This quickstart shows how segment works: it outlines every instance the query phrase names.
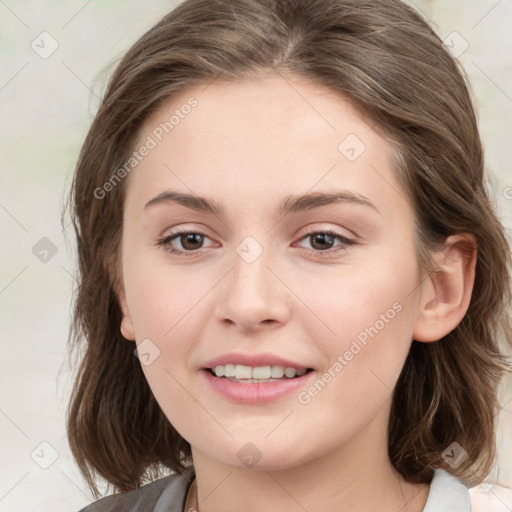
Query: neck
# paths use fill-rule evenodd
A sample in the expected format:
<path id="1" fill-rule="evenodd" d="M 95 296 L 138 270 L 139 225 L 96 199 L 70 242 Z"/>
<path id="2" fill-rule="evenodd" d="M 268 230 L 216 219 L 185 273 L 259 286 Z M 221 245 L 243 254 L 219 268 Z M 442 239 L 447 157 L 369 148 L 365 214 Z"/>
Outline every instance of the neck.
<path id="1" fill-rule="evenodd" d="M 423 512 L 429 490 L 429 484 L 410 484 L 396 472 L 389 460 L 387 449 L 387 436 L 382 436 L 382 425 L 377 422 L 370 425 L 354 439 L 342 446 L 336 447 L 326 447 L 326 453 L 294 467 L 276 469 L 257 464 L 251 469 L 243 469 L 222 463 L 193 447 L 192 452 L 196 478 L 190 490 L 185 511 L 192 509 L 198 512 L 255 512 L 263 510 L 267 512 L 305 512 L 319 512 L 327 510 L 335 510 L 339 512 L 366 512 L 371 511 L 388 512 Z"/>

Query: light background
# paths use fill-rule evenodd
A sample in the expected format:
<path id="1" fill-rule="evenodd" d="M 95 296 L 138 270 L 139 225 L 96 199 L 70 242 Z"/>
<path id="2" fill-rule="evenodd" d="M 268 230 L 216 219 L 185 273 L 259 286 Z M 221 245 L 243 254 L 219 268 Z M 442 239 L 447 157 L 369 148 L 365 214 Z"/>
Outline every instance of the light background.
<path id="1" fill-rule="evenodd" d="M 174 1 L 58 0 L 30 1 L 0 0 L 0 218 L 2 262 L 0 272 L 1 357 L 0 418 L 1 447 L 0 511 L 74 512 L 92 501 L 70 455 L 66 438 L 64 417 L 71 381 L 70 369 L 65 359 L 73 284 L 74 248 L 66 244 L 60 221 L 61 212 L 79 150 L 95 111 L 107 77 L 101 70 L 125 51 L 132 43 L 175 5 Z M 494 175 L 491 185 L 500 215 L 510 235 L 512 228 L 512 179 L 512 0 L 415 0 L 414 5 L 430 18 L 438 34 L 452 46 L 469 75 L 475 95 L 481 130 L 486 149 L 487 165 Z M 500 417 L 499 442 L 499 472 L 491 475 L 512 486 L 512 390 L 510 383 L 502 392 L 504 408 Z M 31 45 L 41 53 L 51 50 L 52 38 L 59 44 L 56 51 L 43 59 Z M 504 499 L 502 511 L 512 510 L 512 500 Z M 40 35 L 45 30 L 52 37 Z"/>

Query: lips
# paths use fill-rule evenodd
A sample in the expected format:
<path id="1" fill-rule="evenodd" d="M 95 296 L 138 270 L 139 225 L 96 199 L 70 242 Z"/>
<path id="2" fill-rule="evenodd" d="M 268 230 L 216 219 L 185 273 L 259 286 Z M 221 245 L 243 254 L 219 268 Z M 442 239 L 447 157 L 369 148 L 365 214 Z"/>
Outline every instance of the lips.
<path id="1" fill-rule="evenodd" d="M 227 401 L 240 404 L 251 405 L 264 404 L 276 401 L 298 391 L 312 381 L 315 377 L 317 371 L 303 363 L 267 352 L 247 354 L 247 353 L 235 352 L 219 356 L 204 363 L 200 370 L 201 377 L 209 389 Z M 270 366 L 272 372 L 283 371 L 287 369 L 294 369 L 289 372 L 295 376 L 265 379 L 254 378 L 255 370 L 260 374 L 267 373 Z M 218 377 L 212 369 L 220 366 L 232 373 L 233 365 L 235 376 L 238 369 L 241 373 L 240 379 L 223 376 Z M 249 379 L 243 378 L 247 372 L 249 366 L 253 368 L 253 378 Z"/>
<path id="2" fill-rule="evenodd" d="M 317 372 L 312 370 L 302 375 L 291 378 L 271 379 L 268 381 L 259 381 L 247 380 L 233 381 L 227 378 L 215 376 L 211 371 L 206 368 L 199 372 L 202 380 L 205 384 L 207 389 L 211 390 L 223 399 L 235 404 L 254 405 L 261 405 L 277 401 L 285 398 L 305 388 L 316 378 Z M 293 362 L 285 360 L 286 364 Z"/>

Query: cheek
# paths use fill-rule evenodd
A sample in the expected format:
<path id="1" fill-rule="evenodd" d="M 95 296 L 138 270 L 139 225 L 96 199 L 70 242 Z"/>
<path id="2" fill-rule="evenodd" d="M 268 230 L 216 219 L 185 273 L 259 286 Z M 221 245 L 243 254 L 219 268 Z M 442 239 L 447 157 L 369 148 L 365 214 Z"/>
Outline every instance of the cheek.
<path id="1" fill-rule="evenodd" d="M 339 341 L 356 338 L 361 334 L 360 338 L 363 342 L 366 334 L 374 326 L 379 332 L 400 329 L 409 324 L 400 321 L 412 312 L 412 306 L 406 307 L 414 296 L 413 292 L 417 285 L 417 269 L 414 261 L 397 260 L 392 254 L 382 254 L 378 261 L 359 266 L 355 265 L 333 269 L 323 279 L 318 274 L 312 275 L 304 272 L 299 279 L 295 279 L 294 291 L 316 316 L 318 331 L 326 341 L 330 339 L 333 346 Z M 310 325 L 315 319 L 312 313 L 304 317 Z"/>
<path id="2" fill-rule="evenodd" d="M 169 335 L 182 320 L 189 315 L 194 315 L 194 310 L 214 283 L 211 276 L 207 269 L 194 272 L 180 272 L 180 267 L 148 262 L 148 264 L 136 265 L 136 261 L 129 259 L 125 276 L 125 286 L 127 301 L 137 340 L 147 337 L 158 339 L 166 339 Z"/>
<path id="3" fill-rule="evenodd" d="M 127 298 L 129 293 L 129 304 L 143 371 L 154 396 L 169 420 L 180 434 L 184 435 L 190 427 L 188 420 L 182 419 L 201 415 L 201 410 L 188 392 L 190 373 L 192 369 L 192 355 L 196 347 L 196 340 L 200 339 L 199 333 L 200 327 L 196 319 L 201 306 L 199 300 L 204 294 L 204 281 L 186 279 L 175 271 L 171 273 L 169 268 L 153 265 L 132 274 L 127 273 L 126 280 Z M 143 356 L 145 352 L 150 354 L 148 362 Z"/>
<path id="4" fill-rule="evenodd" d="M 163 264 L 151 264 L 126 273 L 125 286 L 137 344 L 142 344 L 139 353 L 146 349 L 150 354 L 151 363 L 146 365 L 143 356 L 141 359 L 143 372 L 156 398 L 163 410 L 172 415 L 172 411 L 189 411 L 194 404 L 186 390 L 191 373 L 196 371 L 194 355 L 198 344 L 205 336 L 204 329 L 205 308 L 208 303 L 208 290 L 212 288 L 216 281 L 207 269 L 201 271 L 184 273 L 178 268 Z M 179 418 L 172 417 L 172 422 L 177 421 L 176 429 L 180 425 Z M 172 397 L 172 410 L 169 410 L 169 398 Z"/>
<path id="5" fill-rule="evenodd" d="M 416 312 L 418 295 L 413 292 L 418 283 L 416 260 L 397 259 L 393 254 L 383 254 L 379 261 L 370 266 L 341 269 L 330 274 L 327 287 L 318 287 L 318 281 L 306 279 L 302 280 L 296 294 L 308 298 L 308 305 L 317 316 L 309 314 L 302 325 L 308 332 L 307 337 L 315 342 L 324 362 L 323 372 L 334 401 L 346 403 L 348 407 L 360 407 L 359 398 L 365 396 L 370 401 L 380 402 L 390 394 L 399 376 L 412 341 L 413 326 Z"/>

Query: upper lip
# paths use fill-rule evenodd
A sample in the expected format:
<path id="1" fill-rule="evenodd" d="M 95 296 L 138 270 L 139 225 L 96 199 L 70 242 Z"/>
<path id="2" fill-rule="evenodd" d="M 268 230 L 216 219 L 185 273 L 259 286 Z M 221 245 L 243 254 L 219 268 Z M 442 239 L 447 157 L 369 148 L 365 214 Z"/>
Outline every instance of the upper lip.
<path id="1" fill-rule="evenodd" d="M 294 368 L 298 370 L 311 368 L 294 361 L 289 360 L 277 355 L 269 353 L 250 354 L 236 353 L 228 353 L 205 362 L 203 368 L 213 368 L 218 365 L 237 364 L 254 367 L 271 366 L 282 366 L 285 368 Z"/>

